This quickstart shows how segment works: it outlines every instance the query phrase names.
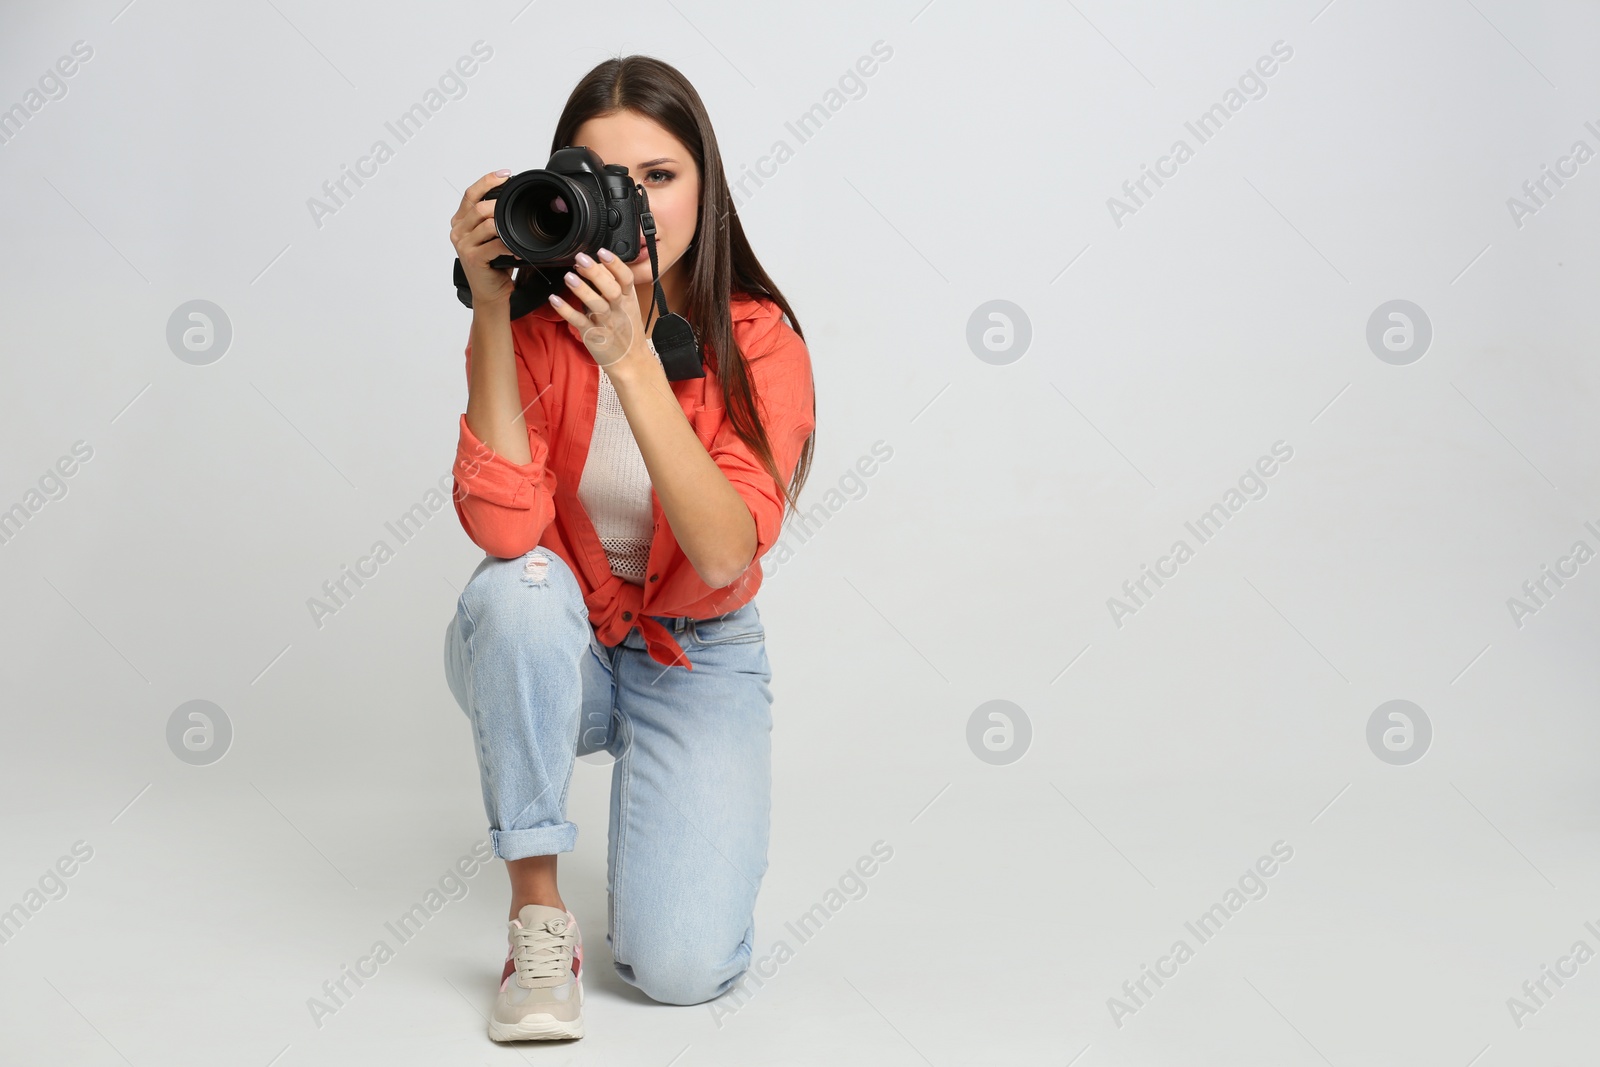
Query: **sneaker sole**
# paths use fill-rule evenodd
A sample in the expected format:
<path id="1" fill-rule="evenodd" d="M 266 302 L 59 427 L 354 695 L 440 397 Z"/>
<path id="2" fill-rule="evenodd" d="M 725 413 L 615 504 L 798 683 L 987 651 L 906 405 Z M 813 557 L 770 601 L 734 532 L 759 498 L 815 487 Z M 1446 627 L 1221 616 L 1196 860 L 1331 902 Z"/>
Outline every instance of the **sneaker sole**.
<path id="1" fill-rule="evenodd" d="M 582 1018 L 571 1022 L 560 1021 L 547 1014 L 533 1014 L 514 1024 L 504 1024 L 491 1020 L 488 1033 L 491 1040 L 498 1042 L 522 1040 L 551 1040 L 581 1038 L 585 1035 Z"/>
<path id="2" fill-rule="evenodd" d="M 583 1003 L 583 989 L 580 981 L 576 990 L 580 1014 L 577 1019 L 571 1021 L 559 1020 L 547 1013 L 536 1013 L 528 1015 L 517 1023 L 502 1023 L 491 1018 L 487 1033 L 492 1041 L 505 1042 L 521 1040 L 554 1040 L 583 1038 L 584 1034 L 584 1023 L 581 1011 Z"/>

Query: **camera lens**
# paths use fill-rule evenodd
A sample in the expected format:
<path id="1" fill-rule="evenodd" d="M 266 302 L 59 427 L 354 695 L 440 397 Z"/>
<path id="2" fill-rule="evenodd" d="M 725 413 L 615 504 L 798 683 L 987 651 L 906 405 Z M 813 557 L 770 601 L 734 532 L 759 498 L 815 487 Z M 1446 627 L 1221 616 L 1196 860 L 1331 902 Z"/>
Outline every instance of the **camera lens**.
<path id="1" fill-rule="evenodd" d="M 568 189 L 554 181 L 534 180 L 524 185 L 504 207 L 507 222 L 516 239 L 537 257 L 555 254 L 572 243 L 578 219 L 571 209 Z"/>

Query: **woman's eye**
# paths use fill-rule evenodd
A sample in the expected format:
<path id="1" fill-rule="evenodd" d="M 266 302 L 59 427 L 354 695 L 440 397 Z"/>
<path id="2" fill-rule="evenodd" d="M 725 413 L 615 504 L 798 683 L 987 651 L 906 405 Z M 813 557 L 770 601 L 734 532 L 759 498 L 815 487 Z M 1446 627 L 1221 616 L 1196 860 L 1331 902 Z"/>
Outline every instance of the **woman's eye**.
<path id="1" fill-rule="evenodd" d="M 653 170 L 648 172 L 647 177 L 651 177 L 657 175 L 663 176 L 662 181 L 669 180 L 673 177 L 672 173 L 662 170 Z"/>

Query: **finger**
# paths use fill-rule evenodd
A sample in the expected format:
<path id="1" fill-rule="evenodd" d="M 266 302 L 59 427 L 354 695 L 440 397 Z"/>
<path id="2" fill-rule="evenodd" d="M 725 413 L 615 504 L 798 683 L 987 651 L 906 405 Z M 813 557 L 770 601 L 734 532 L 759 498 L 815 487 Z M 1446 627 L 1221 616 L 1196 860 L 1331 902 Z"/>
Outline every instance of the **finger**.
<path id="1" fill-rule="evenodd" d="M 471 229 L 467 234 L 465 243 L 468 250 L 476 250 L 485 245 L 494 244 L 505 254 L 510 254 L 509 248 L 500 241 L 492 219 L 487 219 Z"/>
<path id="2" fill-rule="evenodd" d="M 477 247 L 486 251 L 487 255 L 485 266 L 490 261 L 500 256 L 511 256 L 515 258 L 514 254 L 500 239 L 496 238 Z"/>
<path id="3" fill-rule="evenodd" d="M 569 271 L 564 276 L 573 297 L 594 314 L 602 314 L 610 309 L 610 302 L 602 297 L 579 276 Z"/>
<path id="4" fill-rule="evenodd" d="M 474 247 L 490 238 L 483 235 L 482 220 L 473 221 L 463 220 L 458 220 L 451 226 L 451 242 L 458 246 Z"/>
<path id="5" fill-rule="evenodd" d="M 477 245 L 498 237 L 498 230 L 494 219 L 492 217 L 479 220 L 467 230 L 468 237 Z"/>
<path id="6" fill-rule="evenodd" d="M 495 186 L 500 184 L 509 179 L 509 173 L 502 175 L 497 172 L 490 172 L 468 187 L 463 196 L 461 203 L 463 209 L 476 202 L 480 201 L 485 193 Z"/>
<path id="7" fill-rule="evenodd" d="M 552 293 L 546 300 L 570 325 L 581 332 L 594 326 L 579 310 L 556 294 Z"/>
<path id="8" fill-rule="evenodd" d="M 614 274 L 603 265 L 591 259 L 589 265 L 582 265 L 581 261 L 575 261 L 574 269 L 608 302 L 616 302 L 622 291 Z"/>
<path id="9" fill-rule="evenodd" d="M 509 248 L 496 236 L 492 232 L 485 235 L 471 235 L 462 245 L 458 246 L 458 254 L 464 261 L 481 259 L 484 265 L 498 256 L 514 256 Z"/>
<path id="10" fill-rule="evenodd" d="M 617 280 L 621 293 L 630 293 L 634 287 L 632 268 L 608 249 L 601 249 L 598 255 L 602 266 Z"/>

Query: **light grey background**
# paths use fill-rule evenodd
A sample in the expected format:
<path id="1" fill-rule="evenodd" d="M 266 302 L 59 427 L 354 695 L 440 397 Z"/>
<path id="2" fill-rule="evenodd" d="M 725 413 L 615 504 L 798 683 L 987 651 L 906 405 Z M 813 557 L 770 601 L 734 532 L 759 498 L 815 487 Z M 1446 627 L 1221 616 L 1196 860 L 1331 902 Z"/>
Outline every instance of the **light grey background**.
<path id="1" fill-rule="evenodd" d="M 0 108 L 18 103 L 78 40 L 94 54 L 0 151 L 5 308 L 0 509 L 18 505 L 77 440 L 94 454 L 0 551 L 5 744 L 0 747 L 0 909 L 15 906 L 79 840 L 94 853 L 0 950 L 0 1058 L 9 1063 L 134 1064 L 564 1063 L 661 1064 L 1493 1065 L 1575 1063 L 1594 1056 L 1600 964 L 1591 960 L 1518 1026 L 1507 1002 L 1581 940 L 1600 951 L 1596 683 L 1600 562 L 1590 562 L 1518 627 L 1507 601 L 1600 525 L 1594 307 L 1600 160 L 1588 163 L 1519 227 L 1506 203 L 1581 140 L 1600 150 L 1600 14 L 1589 4 L 1476 0 L 1197 5 L 881 4 L 341 4 L 111 2 L 7 6 L 0 32 Z M 571 793 L 580 844 L 561 869 L 589 951 L 589 1038 L 561 1048 L 494 1049 L 482 1032 L 503 957 L 507 885 L 496 860 L 320 1028 L 306 1005 L 486 832 L 468 726 L 442 679 L 441 638 L 459 589 L 481 556 L 446 507 L 320 629 L 306 603 L 448 473 L 464 399 L 467 314 L 448 287 L 448 222 L 466 185 L 490 169 L 542 166 L 560 103 L 591 64 L 633 51 L 668 59 L 699 87 L 735 175 L 786 139 L 795 153 L 740 206 L 753 246 L 796 309 L 814 360 L 820 424 L 806 503 L 821 517 L 760 593 L 775 678 L 775 816 L 756 947 L 796 951 L 734 1014 L 650 1005 L 615 978 L 604 942 L 606 766 L 580 762 Z M 481 39 L 494 55 L 336 214 L 316 225 L 306 204 Z M 1120 628 L 1107 605 L 1281 439 L 1294 456 Z M 1391 366 L 1367 348 L 1368 316 L 1396 298 L 1424 309 L 1434 338 L 1420 361 Z M 173 710 L 197 698 L 222 707 L 234 732 L 224 759 L 192 767 L 167 747 Z M 194 367 L 167 346 L 168 317 L 196 298 L 221 306 L 234 334 L 223 359 Z M 1434 733 L 1422 759 L 1392 766 L 1367 747 L 1368 717 L 1394 698 L 1421 706 Z M 1022 358 L 997 366 L 968 348 L 968 318 L 997 298 L 1022 308 L 1033 336 Z M 968 747 L 971 716 L 996 699 L 1015 703 L 1032 729 L 1022 758 L 996 766 Z M 1280 840 L 1294 853 L 1205 945 L 1185 929 Z M 1294 52 L 1206 144 L 1185 129 L 1281 40 Z M 808 943 L 786 930 L 878 842 L 894 853 Z M 881 40 L 893 53 L 804 145 L 786 129 Z M 1106 203 L 1181 137 L 1195 154 L 1119 227 Z M 1182 937 L 1196 954 L 1119 1026 L 1108 1002 Z M 857 482 L 848 475 L 879 441 L 893 456 Z"/>

